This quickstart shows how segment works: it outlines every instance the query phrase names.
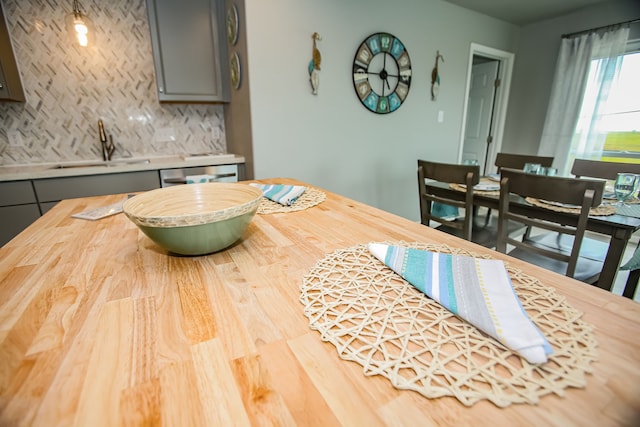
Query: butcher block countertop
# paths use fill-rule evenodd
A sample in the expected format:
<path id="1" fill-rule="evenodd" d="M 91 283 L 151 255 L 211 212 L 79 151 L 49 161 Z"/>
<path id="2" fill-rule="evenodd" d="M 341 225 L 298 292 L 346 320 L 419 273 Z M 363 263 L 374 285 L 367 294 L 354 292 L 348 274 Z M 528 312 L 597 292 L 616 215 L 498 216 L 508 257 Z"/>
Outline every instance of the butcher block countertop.
<path id="1" fill-rule="evenodd" d="M 373 426 L 384 425 L 435 426 L 466 425 L 481 426 L 597 426 L 638 425 L 640 410 L 640 305 L 627 299 L 530 265 L 325 190 L 326 201 L 303 211 L 255 216 L 240 242 L 226 250 L 202 257 L 171 256 L 146 237 L 122 213 L 93 222 L 70 217 L 73 213 L 121 201 L 123 195 L 64 200 L 0 250 L 0 426 L 126 426 L 149 425 L 180 426 Z M 453 397 L 427 398 L 417 392 L 397 389 L 383 376 L 365 376 L 359 364 L 341 359 L 332 343 L 323 342 L 318 332 L 310 329 L 299 298 L 302 278 L 321 259 L 335 250 L 375 241 L 443 243 L 505 260 L 551 287 L 575 309 L 585 314 L 581 319 L 594 327 L 598 355 L 586 377 L 586 388 L 566 388 L 563 395 L 543 395 L 537 404 L 513 404 L 503 409 L 485 400 L 466 407 Z M 303 184 L 291 179 L 271 179 L 260 182 Z"/>

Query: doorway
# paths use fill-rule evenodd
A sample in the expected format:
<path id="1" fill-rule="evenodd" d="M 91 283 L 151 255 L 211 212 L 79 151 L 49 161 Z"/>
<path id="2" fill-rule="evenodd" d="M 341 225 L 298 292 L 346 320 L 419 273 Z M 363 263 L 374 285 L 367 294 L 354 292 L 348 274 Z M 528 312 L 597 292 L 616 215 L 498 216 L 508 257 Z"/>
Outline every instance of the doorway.
<path id="1" fill-rule="evenodd" d="M 467 79 L 459 154 L 459 161 L 470 160 L 477 160 L 483 174 L 494 172 L 495 155 L 501 150 L 508 99 L 514 54 L 473 43 L 471 43 Z"/>

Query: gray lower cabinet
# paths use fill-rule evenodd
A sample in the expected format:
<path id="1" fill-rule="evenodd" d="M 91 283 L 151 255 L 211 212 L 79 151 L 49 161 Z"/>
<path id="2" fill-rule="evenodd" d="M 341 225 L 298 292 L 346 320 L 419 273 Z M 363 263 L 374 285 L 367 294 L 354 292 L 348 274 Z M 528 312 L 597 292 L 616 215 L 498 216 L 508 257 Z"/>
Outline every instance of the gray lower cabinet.
<path id="1" fill-rule="evenodd" d="M 190 175 L 208 174 L 212 181 L 235 182 L 242 178 L 242 165 L 229 164 L 159 170 L 151 170 L 90 175 L 34 179 L 30 180 L 0 182 L 0 246 L 3 246 L 60 201 L 65 199 L 146 191 L 174 184 L 186 183 L 186 177 Z"/>
<path id="2" fill-rule="evenodd" d="M 39 179 L 33 181 L 34 186 L 43 214 L 56 204 L 59 200 L 74 198 L 133 192 L 145 191 L 161 187 L 158 170 L 123 173 L 92 175 Z"/>
<path id="3" fill-rule="evenodd" d="M 147 5 L 151 38 L 159 100 L 163 102 L 228 102 L 230 98 L 228 80 L 228 65 L 226 43 L 224 36 L 224 0 L 147 0 Z"/>
<path id="4" fill-rule="evenodd" d="M 0 182 L 0 245 L 1 247 L 26 228 L 40 216 L 40 212 L 31 182 L 32 181 L 13 181 L 11 182 Z"/>

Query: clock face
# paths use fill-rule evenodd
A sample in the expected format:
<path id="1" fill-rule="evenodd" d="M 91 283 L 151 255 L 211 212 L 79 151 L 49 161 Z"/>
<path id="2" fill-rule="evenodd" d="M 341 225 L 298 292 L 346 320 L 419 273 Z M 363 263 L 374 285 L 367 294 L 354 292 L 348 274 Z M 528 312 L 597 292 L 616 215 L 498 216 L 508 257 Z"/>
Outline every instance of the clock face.
<path id="1" fill-rule="evenodd" d="M 411 64 L 409 55 L 403 44 L 399 39 L 388 33 L 374 33 L 362 42 L 356 53 L 353 64 L 353 80 L 356 93 L 363 105 L 372 112 L 382 114 L 393 112 L 405 101 L 409 91 L 411 80 Z"/>

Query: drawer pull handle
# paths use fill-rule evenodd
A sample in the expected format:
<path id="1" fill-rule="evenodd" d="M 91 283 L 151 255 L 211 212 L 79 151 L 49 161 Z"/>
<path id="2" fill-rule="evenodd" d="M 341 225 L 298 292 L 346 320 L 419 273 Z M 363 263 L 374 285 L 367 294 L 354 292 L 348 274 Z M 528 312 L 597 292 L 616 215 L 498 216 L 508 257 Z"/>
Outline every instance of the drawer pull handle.
<path id="1" fill-rule="evenodd" d="M 183 177 L 179 178 L 167 178 L 163 179 L 164 184 L 165 183 L 172 184 L 187 184 L 187 179 Z M 227 173 L 223 174 L 220 174 L 210 175 L 209 182 L 214 181 L 221 178 L 235 177 L 237 173 Z"/>

